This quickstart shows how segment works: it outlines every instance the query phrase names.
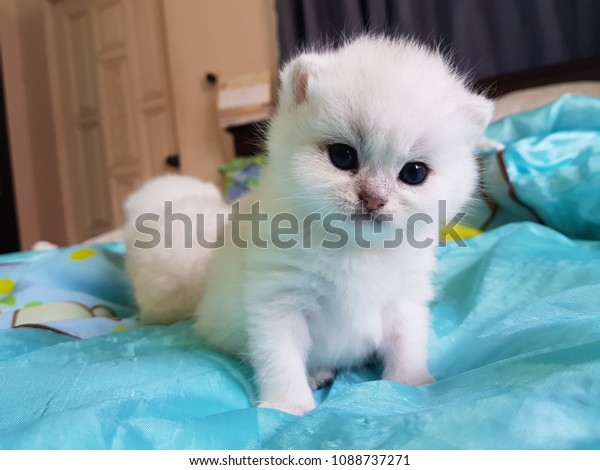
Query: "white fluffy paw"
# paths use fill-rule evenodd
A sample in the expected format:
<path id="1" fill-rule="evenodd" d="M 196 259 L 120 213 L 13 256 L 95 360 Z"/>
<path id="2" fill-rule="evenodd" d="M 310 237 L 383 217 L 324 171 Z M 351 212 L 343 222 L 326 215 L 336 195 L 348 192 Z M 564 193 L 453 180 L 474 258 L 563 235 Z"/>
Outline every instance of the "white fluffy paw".
<path id="1" fill-rule="evenodd" d="M 316 390 L 331 385 L 335 377 L 334 371 L 330 369 L 323 369 L 310 373 L 308 378 L 310 386 L 312 390 Z"/>
<path id="2" fill-rule="evenodd" d="M 295 402 L 273 401 L 261 401 L 258 407 L 265 408 L 276 409 L 293 415 L 300 416 L 305 414 L 314 409 L 316 406 L 314 399 L 309 402 L 299 403 Z"/>

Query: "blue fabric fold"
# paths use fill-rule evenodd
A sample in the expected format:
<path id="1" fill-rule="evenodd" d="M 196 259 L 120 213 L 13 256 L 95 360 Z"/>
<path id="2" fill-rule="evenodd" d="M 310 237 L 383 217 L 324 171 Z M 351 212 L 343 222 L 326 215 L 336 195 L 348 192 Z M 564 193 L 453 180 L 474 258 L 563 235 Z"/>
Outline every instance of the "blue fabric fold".
<path id="1" fill-rule="evenodd" d="M 487 137 L 501 142 L 506 146 L 503 157 L 509 184 L 513 187 L 517 200 L 526 207 L 532 210 L 541 222 L 571 237 L 595 240 L 600 240 L 600 98 L 567 94 L 547 105 L 528 112 L 511 115 L 491 125 L 486 132 Z"/>
<path id="2" fill-rule="evenodd" d="M 297 417 L 273 410 L 255 408 L 256 393 L 251 369 L 245 364 L 207 349 L 195 338 L 187 321 L 168 327 L 144 327 L 81 340 L 48 331 L 19 328 L 0 332 L 0 448 L 143 449 L 309 448 L 314 449 L 380 448 L 408 449 L 565 449 L 600 448 L 600 242 L 575 241 L 549 228 L 529 222 L 506 225 L 469 240 L 467 248 L 452 244 L 439 250 L 440 268 L 436 276 L 438 296 L 433 308 L 430 366 L 438 382 L 421 388 L 382 381 L 379 368 L 367 368 L 340 372 L 331 387 L 315 392 L 320 405 L 308 415 Z"/>

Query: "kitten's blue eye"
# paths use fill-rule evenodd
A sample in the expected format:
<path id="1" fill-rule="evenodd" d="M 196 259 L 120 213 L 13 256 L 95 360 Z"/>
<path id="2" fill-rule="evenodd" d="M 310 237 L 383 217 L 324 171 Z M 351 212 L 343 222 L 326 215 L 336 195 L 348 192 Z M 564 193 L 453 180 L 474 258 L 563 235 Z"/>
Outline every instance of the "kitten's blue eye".
<path id="1" fill-rule="evenodd" d="M 401 181 L 407 184 L 412 185 L 419 185 L 423 183 L 429 174 L 430 170 L 428 166 L 424 163 L 420 162 L 409 162 L 403 167 L 398 176 Z"/>
<path id="2" fill-rule="evenodd" d="M 328 146 L 328 151 L 330 159 L 333 165 L 338 168 L 346 171 L 356 169 L 358 168 L 358 158 L 356 150 L 352 147 L 348 145 L 339 143 L 336 143 Z"/>

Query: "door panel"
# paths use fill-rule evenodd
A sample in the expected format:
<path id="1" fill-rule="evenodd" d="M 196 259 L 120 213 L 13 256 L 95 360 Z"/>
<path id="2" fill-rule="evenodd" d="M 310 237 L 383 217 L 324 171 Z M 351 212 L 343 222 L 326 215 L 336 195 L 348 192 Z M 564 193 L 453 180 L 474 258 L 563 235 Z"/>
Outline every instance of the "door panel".
<path id="1" fill-rule="evenodd" d="M 48 4 L 47 9 L 48 54 L 51 72 L 62 186 L 70 243 L 79 242 L 123 224 L 122 207 L 125 198 L 146 179 L 166 171 L 165 156 L 178 152 L 164 43 L 165 39 L 162 24 L 162 6 L 159 0 L 65 0 Z"/>

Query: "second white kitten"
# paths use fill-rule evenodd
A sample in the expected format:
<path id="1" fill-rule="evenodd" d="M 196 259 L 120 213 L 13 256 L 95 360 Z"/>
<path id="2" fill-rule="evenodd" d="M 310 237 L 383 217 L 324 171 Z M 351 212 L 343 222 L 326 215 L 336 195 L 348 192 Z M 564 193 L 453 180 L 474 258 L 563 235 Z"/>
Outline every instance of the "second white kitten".
<path id="1" fill-rule="evenodd" d="M 195 313 L 195 332 L 212 346 L 248 359 L 255 369 L 262 405 L 300 415 L 316 407 L 311 388 L 333 375 L 336 369 L 357 366 L 377 354 L 384 362 L 383 378 L 417 386 L 433 381 L 428 371 L 429 303 L 433 296 L 430 275 L 435 266 L 435 248 L 438 237 L 440 201 L 444 201 L 448 221 L 466 204 L 478 180 L 472 149 L 492 116 L 492 103 L 466 89 L 464 82 L 439 54 L 410 41 L 363 36 L 334 51 L 301 54 L 282 70 L 278 109 L 270 128 L 268 143 L 269 163 L 256 190 L 242 200 L 240 211 L 249 214 L 255 201 L 266 218 L 254 234 L 251 224 L 229 225 L 224 236 L 225 244 L 209 261 L 198 253 L 198 266 L 207 263 L 204 290 Z M 290 232 L 302 232 L 295 245 L 285 244 L 272 228 L 290 225 Z M 404 239 L 391 248 L 386 245 L 401 229 Z M 182 288 L 182 295 L 196 287 L 192 283 Z M 238 238 L 249 241 L 248 248 L 241 248 Z M 267 242 L 265 246 L 257 242 L 258 235 Z M 160 263 L 152 268 L 157 272 L 164 268 Z"/>

